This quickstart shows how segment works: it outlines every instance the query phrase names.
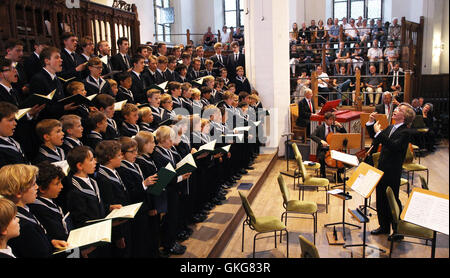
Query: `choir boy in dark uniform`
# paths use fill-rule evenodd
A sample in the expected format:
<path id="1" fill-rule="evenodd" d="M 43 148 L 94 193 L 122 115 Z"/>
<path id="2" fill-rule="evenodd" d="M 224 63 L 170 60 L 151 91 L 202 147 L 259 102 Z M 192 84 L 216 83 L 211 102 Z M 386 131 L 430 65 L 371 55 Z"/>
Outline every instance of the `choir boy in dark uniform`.
<path id="1" fill-rule="evenodd" d="M 81 38 L 77 46 L 78 53 L 80 54 L 80 63 L 88 65 L 86 64 L 88 63 L 90 59 L 94 57 L 94 53 L 95 47 L 92 38 L 88 36 L 86 36 Z M 81 77 L 80 75 L 81 80 L 83 80 L 89 75 L 89 71 L 87 66 L 86 66 L 84 70 L 81 73 Z M 102 68 L 103 70 L 103 65 Z"/>
<path id="2" fill-rule="evenodd" d="M 227 57 L 222 55 L 223 46 L 222 43 L 216 43 L 214 46 L 215 54 L 210 58 L 213 62 L 213 68 L 214 68 L 216 72 L 216 76 L 220 76 L 220 69 L 226 67 Z"/>
<path id="3" fill-rule="evenodd" d="M 179 188 L 178 184 L 189 177 L 192 173 L 188 173 L 181 176 L 176 177 L 166 186 L 167 196 L 167 212 L 163 219 L 162 230 L 162 245 L 164 248 L 165 253 L 181 255 L 186 252 L 186 247 L 180 244 L 176 241 L 179 221 Z M 175 139 L 175 133 L 169 126 L 160 126 L 156 133 L 156 140 L 158 143 L 152 155 L 154 161 L 158 169 L 165 167 L 169 162 L 174 167 L 176 167 L 176 159 L 171 150 L 173 143 L 172 139 Z"/>
<path id="4" fill-rule="evenodd" d="M 200 88 L 201 94 L 201 100 L 203 107 L 203 108 L 211 104 L 210 100 L 211 98 L 212 89 L 206 86 L 204 86 Z"/>
<path id="5" fill-rule="evenodd" d="M 108 126 L 105 133 L 102 136 L 104 140 L 114 140 L 119 138 L 120 136 L 117 123 L 114 119 L 115 110 L 114 109 L 115 99 L 110 96 L 105 94 L 101 94 L 96 96 L 93 100 L 93 104 L 99 111 L 104 113 L 107 118 L 107 122 Z"/>
<path id="6" fill-rule="evenodd" d="M 88 61 L 87 66 L 89 74 L 83 81 L 88 96 L 96 94 L 106 94 L 113 95 L 109 82 L 102 78 L 101 74 L 103 70 L 103 65 L 101 60 L 97 57 L 93 57 Z"/>
<path id="7" fill-rule="evenodd" d="M 198 85 L 194 82 L 193 81 L 203 77 L 201 70 L 201 60 L 198 58 L 194 58 L 193 62 L 192 63 L 192 68 L 190 72 L 188 72 L 188 79 L 194 86 Z"/>
<path id="8" fill-rule="evenodd" d="M 122 116 L 124 120 L 122 123 L 120 130 L 120 133 L 122 136 L 131 137 L 135 136 L 140 130 L 139 126 L 137 123 L 139 119 L 139 110 L 137 106 L 133 104 L 129 104 L 127 103 L 122 109 Z"/>
<path id="9" fill-rule="evenodd" d="M 153 117 L 153 121 L 149 128 L 151 128 L 155 130 L 158 128 L 160 123 L 161 123 L 164 116 L 164 111 L 165 110 L 160 107 L 161 97 L 161 91 L 156 89 L 151 89 L 147 91 L 147 97 L 150 108 L 152 111 Z"/>
<path id="10" fill-rule="evenodd" d="M 17 213 L 17 208 L 15 204 L 11 201 L 5 198 L 0 198 L 0 259 L 5 258 L 16 258 L 12 251 L 11 247 L 8 245 L 8 241 L 13 238 L 20 236 L 20 230 L 19 219 L 16 217 Z"/>
<path id="11" fill-rule="evenodd" d="M 175 81 L 177 73 L 175 70 L 176 70 L 177 64 L 176 57 L 172 55 L 168 55 L 170 56 L 167 56 L 168 62 L 167 66 L 167 70 L 165 72 L 165 78 L 167 82 Z"/>
<path id="12" fill-rule="evenodd" d="M 151 124 L 153 121 L 153 115 L 151 109 L 148 107 L 143 107 L 139 109 L 139 127 L 140 131 L 154 132 L 154 129 L 151 128 Z"/>
<path id="13" fill-rule="evenodd" d="M 159 56 L 157 59 L 157 67 L 156 71 L 155 80 L 156 84 L 160 84 L 166 82 L 167 80 L 165 73 L 168 65 L 168 60 L 166 56 Z"/>
<path id="14" fill-rule="evenodd" d="M 215 78 L 217 76 L 215 71 L 213 69 L 214 62 L 212 60 L 208 59 L 205 62 L 205 68 L 202 72 L 202 75 L 205 76 L 213 76 Z"/>
<path id="15" fill-rule="evenodd" d="M 209 99 L 207 100 L 211 103 L 210 104 L 216 105 L 215 104 L 222 100 L 222 96 L 216 91 L 214 87 L 215 83 L 215 78 L 212 76 L 209 75 L 204 77 L 203 82 L 207 88 L 208 87 L 211 91 L 211 94 Z"/>
<path id="16" fill-rule="evenodd" d="M 19 258 L 49 258 L 55 250 L 55 248 L 64 248 L 68 245 L 66 241 L 55 239 L 51 239 L 47 234 L 41 223 L 37 219 L 30 211 L 28 205 L 34 202 L 36 198 L 36 193 L 38 188 L 35 181 L 38 170 L 37 166 L 18 164 L 13 165 L 6 165 L 0 169 L 0 195 L 14 202 L 17 207 L 17 216 L 20 220 L 20 236 L 9 240 L 8 244 L 12 249 L 13 254 Z"/>
<path id="17" fill-rule="evenodd" d="M 145 65 L 144 62 L 144 57 L 140 55 L 135 55 L 132 59 L 132 71 L 131 69 L 132 84 L 130 90 L 132 91 L 134 99 L 136 103 L 146 103 L 146 92 L 145 90 L 147 86 L 147 83 L 145 75 L 142 74 Z"/>
<path id="18" fill-rule="evenodd" d="M 236 75 L 235 79 L 232 81 L 236 86 L 236 93 L 238 94 L 243 91 L 244 91 L 250 94 L 251 92 L 251 86 L 248 80 L 244 75 L 244 68 L 241 66 L 240 66 L 236 68 Z"/>
<path id="19" fill-rule="evenodd" d="M 197 114 L 200 115 L 203 109 L 203 103 L 201 99 L 201 91 L 197 88 L 193 88 L 191 89 L 192 95 L 192 100 L 193 114 Z"/>
<path id="20" fill-rule="evenodd" d="M 120 37 L 117 41 L 119 52 L 111 57 L 111 62 L 113 70 L 118 71 L 124 72 L 129 70 L 132 66 L 131 59 L 129 55 L 128 54 L 129 46 L 129 42 L 128 38 L 124 37 Z"/>
<path id="21" fill-rule="evenodd" d="M 134 222 L 132 222 L 132 240 L 133 244 L 132 249 L 132 257 L 147 257 L 154 256 L 155 250 L 151 248 L 151 243 L 152 237 L 157 237 L 157 234 L 151 234 L 151 230 L 149 220 L 149 214 L 152 210 L 152 206 L 149 202 L 149 195 L 148 191 L 151 186 L 156 183 L 157 179 L 156 175 L 154 175 L 144 178 L 143 173 L 140 167 L 136 162 L 136 158 L 138 153 L 138 147 L 137 143 L 134 139 L 127 137 L 121 137 L 119 141 L 121 145 L 121 149 L 123 154 L 123 159 L 120 167 L 116 168 L 122 181 L 126 181 L 125 185 L 130 196 L 131 202 L 132 203 L 144 202 L 135 217 Z"/>
<path id="22" fill-rule="evenodd" d="M 168 93 L 171 95 L 173 103 L 173 109 L 180 108 L 184 108 L 183 105 L 183 103 L 181 97 L 181 92 L 182 94 L 181 87 L 181 83 L 173 81 L 168 83 Z"/>
<path id="23" fill-rule="evenodd" d="M 12 138 L 17 124 L 15 118 L 18 108 L 12 104 L 7 102 L 0 102 L 0 168 L 6 165 L 11 164 L 28 164 L 29 162 L 25 154 L 22 150 L 21 145 L 17 141 Z"/>
<path id="24" fill-rule="evenodd" d="M 93 178 L 89 177 L 94 174 L 97 164 L 95 157 L 91 150 L 88 146 L 79 146 L 70 151 L 67 157 L 67 161 L 71 170 L 74 174 L 71 180 L 71 189 L 68 194 L 67 200 L 67 204 L 73 223 L 74 228 L 78 228 L 90 225 L 85 221 L 105 218 L 108 212 L 105 210 L 105 206 L 101 198 L 99 188 L 97 183 Z M 83 252 L 93 251 L 86 257 L 110 257 L 110 246 L 108 245 L 101 247 L 97 247 L 92 251 L 93 247 L 80 251 Z"/>
<path id="25" fill-rule="evenodd" d="M 161 83 L 157 83 L 156 75 L 157 69 L 157 63 L 158 65 L 157 58 L 154 56 L 150 56 L 148 60 L 148 67 L 149 68 L 145 69 L 144 74 L 146 76 L 148 83 L 147 85 L 148 87 L 155 84 L 159 84 Z"/>
<path id="26" fill-rule="evenodd" d="M 188 75 L 188 69 L 186 65 L 182 64 L 178 64 L 176 68 L 175 80 L 173 80 L 181 83 L 185 83 L 190 81 Z"/>
<path id="27" fill-rule="evenodd" d="M 83 83 L 78 81 L 72 81 L 67 85 L 66 90 L 66 96 L 71 96 L 79 94 L 85 97 L 87 92 L 86 93 L 85 87 Z M 76 109 L 69 112 L 69 114 L 74 114 L 80 116 L 83 121 L 83 125 L 85 125 L 85 122 L 90 113 L 91 109 L 88 104 L 79 104 Z"/>
<path id="28" fill-rule="evenodd" d="M 136 103 L 136 98 L 134 97 L 134 93 L 131 90 L 131 89 L 133 82 L 131 74 L 128 72 L 122 72 L 117 75 L 117 80 L 119 84 L 118 92 L 115 98 L 117 102 L 124 101 L 122 100 L 127 100 L 127 103 L 132 103 L 132 104 Z"/>
<path id="29" fill-rule="evenodd" d="M 87 123 L 87 128 L 89 131 L 87 132 L 84 140 L 84 144 L 88 146 L 94 150 L 96 148 L 97 144 L 101 142 L 103 139 L 102 132 L 103 134 L 106 132 L 108 125 L 107 118 L 105 114 L 101 112 L 97 111 L 92 111 L 89 115 Z"/>
<path id="30" fill-rule="evenodd" d="M 38 191 L 38 195 L 34 203 L 29 204 L 30 211 L 35 215 L 38 220 L 43 226 L 46 231 L 48 236 L 53 239 L 63 240 L 67 240 L 71 228 L 69 218 L 65 218 L 65 214 L 60 206 L 55 201 L 60 194 L 63 188 L 62 181 L 65 177 L 65 175 L 60 167 L 54 165 L 47 161 L 43 161 L 37 165 L 39 169 L 38 175 L 36 179 L 36 183 L 39 187 Z"/>
<path id="31" fill-rule="evenodd" d="M 70 114 L 68 115 L 64 115 L 60 120 L 64 134 L 64 138 L 62 147 L 66 155 L 66 157 L 69 151 L 78 146 L 82 146 L 84 144 L 80 141 L 83 136 L 83 131 L 84 129 L 79 116 Z"/>
<path id="32" fill-rule="evenodd" d="M 193 105 L 191 97 L 192 96 L 192 92 L 191 90 L 192 86 L 190 83 L 186 82 L 184 83 L 182 83 L 181 88 L 182 93 L 181 96 L 182 107 L 188 111 L 189 115 L 192 115 L 193 113 Z"/>
<path id="33" fill-rule="evenodd" d="M 95 152 L 97 161 L 100 165 L 97 172 L 96 179 L 100 193 L 100 195 L 107 212 L 126 206 L 131 204 L 129 193 L 125 185 L 116 170 L 116 168 L 120 167 L 123 156 L 121 150 L 121 144 L 117 141 L 111 140 L 107 140 L 99 143 L 96 148 Z M 114 257 L 131 257 L 131 252 L 132 241 L 131 234 L 131 223 L 128 221 L 112 228 L 112 251 Z"/>
<path id="34" fill-rule="evenodd" d="M 167 254 L 159 252 L 160 238 L 161 213 L 165 213 L 167 210 L 167 196 L 164 188 L 163 191 L 159 196 L 151 193 L 147 194 L 148 210 L 148 215 L 150 234 L 150 257 L 167 257 Z M 136 162 L 139 166 L 142 172 L 144 179 L 146 179 L 153 176 L 157 178 L 157 169 L 152 157 L 155 145 L 155 138 L 153 134 L 147 131 L 140 131 L 134 138 L 137 143 L 138 151 L 138 155 L 136 158 Z"/>
<path id="35" fill-rule="evenodd" d="M 64 133 L 62 130 L 62 126 L 60 121 L 53 119 L 46 119 L 39 122 L 36 127 L 36 134 L 43 144 L 40 146 L 39 151 L 35 159 L 35 165 L 43 161 L 56 162 L 62 161 L 66 159 L 64 151 L 61 147 L 63 145 Z"/>
<path id="36" fill-rule="evenodd" d="M 76 50 L 78 42 L 78 38 L 74 33 L 66 32 L 61 35 L 62 42 L 63 40 L 64 49 L 61 50 L 61 59 L 63 60 L 62 65 L 62 71 L 58 73 L 58 76 L 66 80 L 68 80 L 74 77 L 76 79 L 81 81 L 83 78 L 82 73 L 86 68 L 86 64 L 80 54 L 76 53 Z"/>

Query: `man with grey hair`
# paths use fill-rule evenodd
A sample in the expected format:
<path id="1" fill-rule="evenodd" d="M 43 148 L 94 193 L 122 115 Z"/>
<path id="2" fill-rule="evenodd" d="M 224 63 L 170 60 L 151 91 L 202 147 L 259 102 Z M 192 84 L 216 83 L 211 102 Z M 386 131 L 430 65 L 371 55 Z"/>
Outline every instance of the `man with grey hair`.
<path id="1" fill-rule="evenodd" d="M 401 35 L 401 25 L 398 24 L 398 18 L 396 17 L 395 16 L 392 20 L 392 24 L 389 28 L 388 35 L 389 38 L 387 39 L 391 40 L 398 41 L 397 44 L 401 43 L 399 42 Z"/>
<path id="2" fill-rule="evenodd" d="M 388 117 L 389 117 L 391 110 L 393 113 L 393 110 L 397 107 L 398 103 L 393 102 L 393 97 L 391 92 L 387 91 L 383 93 L 383 97 L 382 102 L 381 104 L 375 106 L 375 112 L 379 113 L 380 114 L 384 114 Z"/>
<path id="3" fill-rule="evenodd" d="M 376 188 L 376 205 L 379 227 L 375 230 L 371 231 L 371 235 L 389 234 L 392 221 L 392 216 L 387 197 L 386 190 L 388 186 L 392 188 L 396 200 L 401 210 L 402 208 L 399 196 L 400 180 L 402 172 L 402 167 L 406 154 L 410 138 L 410 132 L 409 128 L 415 117 L 415 112 L 409 104 L 405 103 L 401 103 L 394 111 L 392 118 L 395 121 L 395 125 L 389 125 L 386 129 L 382 130 L 379 122 L 375 122 L 375 116 L 376 112 L 370 114 L 370 118 L 366 126 L 370 136 L 373 140 L 372 145 L 375 151 L 381 143 L 382 147 L 378 161 L 378 169 L 384 172 L 384 173 Z M 402 238 L 390 236 L 388 240 L 397 240 Z M 392 229 L 396 229 L 395 224 Z"/>

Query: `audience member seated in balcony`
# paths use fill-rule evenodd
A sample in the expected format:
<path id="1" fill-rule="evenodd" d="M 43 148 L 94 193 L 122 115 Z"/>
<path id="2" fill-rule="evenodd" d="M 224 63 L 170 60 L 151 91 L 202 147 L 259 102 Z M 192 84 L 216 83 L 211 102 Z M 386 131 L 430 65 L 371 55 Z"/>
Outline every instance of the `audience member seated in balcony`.
<path id="1" fill-rule="evenodd" d="M 302 100 L 298 102 L 298 117 L 296 121 L 296 125 L 300 127 L 306 127 L 307 129 L 307 135 L 309 138 L 310 134 L 310 116 L 316 112 L 314 106 L 312 98 L 313 94 L 312 90 L 308 88 L 306 89 L 305 90 L 305 96 Z"/>
<path id="2" fill-rule="evenodd" d="M 377 112 L 379 114 L 385 114 L 387 118 L 395 109 L 398 105 L 400 103 L 396 101 L 393 97 L 392 93 L 391 93 L 387 91 L 382 94 L 382 103 L 375 106 L 375 112 Z M 392 108 L 391 106 L 392 103 Z"/>
<path id="3" fill-rule="evenodd" d="M 308 29 L 310 33 L 310 39 L 309 41 L 313 43 L 315 42 L 315 32 L 316 32 L 318 27 L 317 26 L 315 20 L 313 20 L 315 19 L 311 20 L 311 24 L 308 28 Z"/>
<path id="4" fill-rule="evenodd" d="M 327 42 L 325 46 L 325 54 L 326 70 L 328 72 L 333 72 L 332 64 L 335 62 L 336 56 L 335 50 L 331 48 L 330 43 L 331 42 Z"/>
<path id="5" fill-rule="evenodd" d="M 349 29 L 351 28 L 350 23 L 349 25 L 348 21 L 346 17 L 343 17 L 342 20 L 343 31 L 344 33 Z"/>
<path id="6" fill-rule="evenodd" d="M 320 43 L 321 45 L 316 45 L 316 48 L 320 49 L 321 48 L 323 43 L 326 41 L 327 36 L 327 32 L 323 24 L 323 20 L 319 20 L 318 23 L 318 25 L 314 34 L 316 43 Z"/>
<path id="7" fill-rule="evenodd" d="M 372 35 L 376 26 L 375 24 L 375 20 L 373 19 L 372 18 L 369 22 L 370 33 L 371 35 L 371 39 L 373 39 Z"/>
<path id="8" fill-rule="evenodd" d="M 332 18 L 328 18 L 327 21 L 327 23 L 324 28 L 325 28 L 325 29 L 328 33 L 333 25 L 333 20 Z"/>
<path id="9" fill-rule="evenodd" d="M 328 92 L 329 94 L 330 90 L 328 86 L 328 82 L 330 81 L 327 73 L 325 71 L 324 73 L 321 65 L 317 66 L 316 70 L 318 81 L 318 90 L 320 94 L 323 97 L 319 97 L 319 101 L 318 102 L 321 107 L 325 102 L 325 101 L 329 99 Z"/>
<path id="10" fill-rule="evenodd" d="M 329 41 L 332 43 L 335 42 L 339 42 L 340 38 L 340 29 L 339 20 L 340 19 L 336 18 L 334 20 L 334 24 L 331 28 L 330 26 L 330 30 L 328 33 L 329 37 Z"/>
<path id="11" fill-rule="evenodd" d="M 304 21 L 302 24 L 302 28 L 299 30 L 298 41 L 299 42 L 304 44 L 304 41 L 311 41 L 311 35 L 308 28 L 307 29 L 306 24 Z"/>
<path id="12" fill-rule="evenodd" d="M 290 33 L 290 44 L 297 44 L 298 36 L 298 26 L 296 22 L 294 22 L 292 28 L 291 32 Z"/>
<path id="13" fill-rule="evenodd" d="M 297 81 L 297 85 L 296 89 L 294 93 L 294 102 L 297 103 L 301 100 L 302 100 L 305 94 L 306 89 L 309 89 L 310 87 L 311 82 L 310 78 L 307 74 L 307 73 L 306 69 L 302 69 L 301 75 L 298 77 Z"/>
<path id="14" fill-rule="evenodd" d="M 350 46 L 350 43 L 353 42 L 358 42 L 359 40 L 359 31 L 356 25 L 355 24 L 355 20 L 352 18 L 350 21 L 349 28 L 345 29 L 344 34 L 345 40 L 349 43 L 346 45 Z"/>
<path id="15" fill-rule="evenodd" d="M 306 46 L 306 50 L 303 52 L 303 56 L 300 61 L 305 64 L 306 68 L 306 69 L 309 73 L 313 68 L 312 62 L 313 64 L 315 60 L 314 58 L 315 56 L 311 43 Z"/>
<path id="16" fill-rule="evenodd" d="M 230 32 L 226 31 L 228 30 L 227 26 L 223 26 L 222 31 L 221 38 L 220 43 L 221 41 L 224 50 L 228 50 L 231 42 L 230 37 Z"/>
<path id="17" fill-rule="evenodd" d="M 359 42 L 355 43 L 354 47 L 352 50 L 350 57 L 352 61 L 353 71 L 353 73 L 356 73 L 356 70 L 357 66 L 360 70 L 362 68 L 364 61 L 364 53 L 362 48 L 360 48 L 360 44 L 358 43 Z"/>
<path id="18" fill-rule="evenodd" d="M 389 26 L 388 39 L 391 40 L 398 41 L 398 45 L 400 43 L 401 35 L 401 25 L 398 24 L 398 18 L 394 17 L 392 20 L 392 23 L 390 27 Z"/>
<path id="19" fill-rule="evenodd" d="M 214 45 L 217 41 L 217 40 L 211 30 L 211 27 L 208 27 L 208 29 L 206 33 L 205 33 L 203 37 L 203 41 L 202 43 L 205 49 L 208 50 L 212 50 Z"/>
<path id="20" fill-rule="evenodd" d="M 346 68 L 345 66 L 341 66 L 339 72 L 336 76 L 336 77 L 332 79 L 332 83 L 333 87 L 337 90 L 337 99 L 341 99 L 343 103 L 344 101 L 349 99 L 348 94 L 345 97 L 345 99 L 343 99 L 342 94 L 343 92 L 347 92 L 349 89 L 352 82 L 351 78 L 349 78 L 346 72 Z"/>
<path id="21" fill-rule="evenodd" d="M 389 72 L 388 84 L 390 92 L 391 91 L 403 91 L 404 85 L 404 74 L 403 69 L 400 68 L 400 66 L 399 62 L 394 62 L 394 64 L 391 72 Z"/>
<path id="22" fill-rule="evenodd" d="M 380 42 L 380 46 L 383 47 L 385 45 L 387 38 L 387 31 L 384 26 L 381 19 L 378 19 L 377 22 L 376 26 L 373 28 L 372 33 L 372 39 L 375 39 L 379 41 Z"/>
<path id="23" fill-rule="evenodd" d="M 347 71 L 350 72 L 351 64 L 352 60 L 350 57 L 350 52 L 349 48 L 346 47 L 344 42 L 341 41 L 339 44 L 339 48 L 336 52 L 336 58 L 335 63 L 336 73 L 339 73 L 339 67 L 343 65 L 343 64 L 347 67 Z"/>
<path id="24" fill-rule="evenodd" d="M 363 18 L 364 17 L 360 16 L 359 15 L 358 20 L 356 23 L 356 25 L 358 28 L 362 27 L 363 22 Z"/>
<path id="25" fill-rule="evenodd" d="M 382 73 L 383 73 L 383 66 L 384 68 L 383 59 L 383 53 L 381 48 L 379 48 L 377 39 L 376 39 L 372 41 L 372 46 L 368 51 L 367 56 L 370 62 L 371 62 L 370 65 L 375 65 L 379 67 L 379 72 Z"/>
<path id="26" fill-rule="evenodd" d="M 381 95 L 383 91 L 383 85 L 382 78 L 377 75 L 375 66 L 371 65 L 369 69 L 369 74 L 370 76 L 365 78 L 364 84 L 370 101 L 370 106 L 374 106 L 374 105 L 378 104 Z M 375 93 L 375 103 L 373 96 Z"/>
<path id="27" fill-rule="evenodd" d="M 291 74 L 294 78 L 296 75 L 296 69 L 297 67 L 300 63 L 299 58 L 300 58 L 299 54 L 297 50 L 297 45 L 291 45 L 290 58 L 290 62 Z"/>
<path id="28" fill-rule="evenodd" d="M 238 42 L 239 44 L 240 49 L 241 51 L 244 46 L 244 36 L 242 32 L 241 33 L 241 29 L 242 28 L 238 27 L 237 26 L 236 31 L 233 35 L 233 40 Z"/>
<path id="29" fill-rule="evenodd" d="M 367 42 L 370 41 L 371 34 L 371 30 L 369 26 L 367 26 L 367 19 L 365 19 L 362 21 L 362 25 L 363 26 L 359 27 L 359 33 L 361 45 L 366 45 Z"/>
<path id="30" fill-rule="evenodd" d="M 398 49 L 396 48 L 393 40 L 391 40 L 388 42 L 388 46 L 385 50 L 384 53 L 384 57 L 385 57 L 388 64 L 388 72 L 390 72 L 391 71 L 393 67 L 393 63 L 397 61 L 399 58 L 400 57 Z"/>

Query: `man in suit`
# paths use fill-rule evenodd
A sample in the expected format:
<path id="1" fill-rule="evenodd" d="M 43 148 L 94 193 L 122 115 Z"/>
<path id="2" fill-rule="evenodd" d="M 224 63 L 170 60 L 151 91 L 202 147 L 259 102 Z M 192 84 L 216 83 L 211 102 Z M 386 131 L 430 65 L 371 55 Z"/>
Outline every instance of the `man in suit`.
<path id="1" fill-rule="evenodd" d="M 390 225 L 392 221 L 392 217 L 386 193 L 386 189 L 389 185 L 394 193 L 397 202 L 401 212 L 402 207 L 399 198 L 399 194 L 400 180 L 402 172 L 402 165 L 404 161 L 409 142 L 410 136 L 409 127 L 413 121 L 415 116 L 415 112 L 409 104 L 402 103 L 394 110 L 392 118 L 395 122 L 395 125 L 391 125 L 382 131 L 379 122 L 375 123 L 375 112 L 370 115 L 369 121 L 366 126 L 370 136 L 373 140 L 373 149 L 377 149 L 380 143 L 382 146 L 378 162 L 378 169 L 382 170 L 384 173 L 376 188 L 376 204 L 379 226 L 376 230 L 371 231 L 371 235 L 388 234 L 390 231 Z"/>
<path id="2" fill-rule="evenodd" d="M 113 69 L 113 70 L 122 71 L 128 71 L 132 66 L 131 59 L 129 55 L 128 54 L 129 46 L 129 42 L 128 38 L 124 37 L 122 37 L 118 39 L 117 44 L 119 49 L 119 53 L 111 57 L 111 61 Z"/>
<path id="3" fill-rule="evenodd" d="M 146 76 L 148 83 L 147 85 L 149 86 L 155 84 L 160 84 L 158 83 L 157 82 L 156 74 L 157 70 L 157 58 L 154 56 L 150 56 L 149 59 L 148 63 L 148 67 L 145 69 L 144 70 L 144 75 Z"/>
<path id="4" fill-rule="evenodd" d="M 196 49 L 197 58 L 200 59 L 201 63 L 201 70 L 204 70 L 205 69 L 205 65 L 206 59 L 204 56 L 204 50 L 203 46 L 198 46 Z"/>
<path id="5" fill-rule="evenodd" d="M 173 81 L 175 81 L 176 76 L 176 72 L 175 70 L 177 66 L 177 61 L 175 56 L 174 55 L 170 55 L 166 58 L 168 59 L 167 69 L 165 72 L 165 79 L 170 82 Z"/>
<path id="6" fill-rule="evenodd" d="M 161 42 L 157 44 L 157 52 L 155 56 L 157 57 L 162 56 L 166 56 L 167 54 L 167 45 L 163 42 Z"/>
<path id="7" fill-rule="evenodd" d="M 219 69 L 227 67 L 226 66 L 227 57 L 222 55 L 223 46 L 222 43 L 216 43 L 214 46 L 215 53 L 216 54 L 209 58 L 213 61 L 214 64 L 213 67 L 216 73 L 216 77 L 220 75 Z"/>
<path id="8" fill-rule="evenodd" d="M 107 56 L 107 63 L 103 63 L 103 65 L 102 76 L 103 76 L 112 72 L 113 69 L 111 61 L 111 49 L 109 45 L 109 42 L 105 40 L 103 40 L 99 42 L 97 47 L 98 49 L 99 54 L 99 58 L 101 58 L 105 56 Z M 111 75 L 108 79 L 112 78 L 112 76 Z"/>
<path id="9" fill-rule="evenodd" d="M 245 55 L 241 53 L 240 54 L 239 43 L 237 42 L 232 42 L 231 47 L 233 51 L 233 53 L 228 56 L 227 62 L 227 66 L 228 76 L 231 81 L 236 75 L 236 69 L 239 65 L 240 66 L 244 67 L 244 73 L 245 71 Z"/>
<path id="10" fill-rule="evenodd" d="M 13 66 L 16 70 L 17 77 L 17 81 L 12 84 L 14 89 L 16 90 L 18 94 L 20 99 L 23 100 L 27 96 L 29 92 L 28 83 L 28 78 L 27 78 L 24 66 L 21 62 L 22 62 L 23 53 L 24 45 L 22 41 L 13 39 L 9 39 L 6 43 L 5 47 L 6 49 L 6 53 L 5 58 L 11 60 L 13 64 Z"/>
<path id="11" fill-rule="evenodd" d="M 324 121 L 322 125 L 318 126 L 315 130 L 311 135 L 311 139 L 318 144 L 316 154 L 319 162 L 321 163 L 320 172 L 322 178 L 326 178 L 326 174 L 325 170 L 326 170 L 325 156 L 329 148 L 329 144 L 326 140 L 328 135 L 331 133 L 346 133 L 345 128 L 339 123 L 335 121 L 336 118 L 334 113 L 328 111 L 324 116 Z M 342 182 L 340 175 L 343 169 L 339 169 L 338 174 L 338 182 Z"/>
<path id="12" fill-rule="evenodd" d="M 38 39 L 37 38 L 34 42 L 34 51 L 30 56 L 25 59 L 24 63 L 24 67 L 28 81 L 29 79 L 30 81 L 34 74 L 35 74 L 41 70 L 42 66 L 39 59 L 40 54 L 44 48 L 50 45 L 47 41 Z"/>
<path id="13" fill-rule="evenodd" d="M 143 56 L 139 55 L 135 55 L 132 60 L 132 64 L 133 66 L 131 71 L 132 81 L 131 92 L 132 90 L 134 98 L 137 104 L 138 103 L 142 103 L 140 104 L 146 103 L 146 86 L 147 80 L 146 82 L 145 77 L 142 73 L 144 69 L 144 62 L 145 58 Z"/>
<path id="14" fill-rule="evenodd" d="M 307 88 L 306 90 L 305 88 L 305 98 L 298 102 L 298 117 L 296 121 L 296 125 L 300 127 L 306 127 L 307 129 L 307 136 L 310 136 L 310 118 L 312 114 L 315 114 L 315 109 L 312 100 L 313 93 L 311 89 Z"/>
<path id="15" fill-rule="evenodd" d="M 384 92 L 383 95 L 382 103 L 377 105 L 376 104 L 375 111 L 379 114 L 385 114 L 389 119 L 389 116 L 395 109 L 399 103 L 394 99 L 393 98 L 391 93 L 389 92 Z"/>
<path id="16" fill-rule="evenodd" d="M 200 59 L 194 57 L 192 69 L 189 73 L 188 71 L 188 78 L 191 82 L 200 78 L 203 77 L 201 70 L 201 63 Z M 196 82 L 195 85 L 197 85 Z"/>
<path id="17" fill-rule="evenodd" d="M 57 75 L 66 80 L 74 77 L 79 80 L 82 80 L 82 73 L 86 68 L 86 64 L 84 64 L 82 59 L 80 55 L 75 52 L 77 47 L 78 42 L 78 38 L 75 34 L 68 32 L 64 32 L 61 37 L 63 41 L 64 48 L 61 52 L 61 57 L 63 61 L 62 67 L 62 71 Z"/>
<path id="18" fill-rule="evenodd" d="M 168 62 L 168 60 L 166 56 L 162 56 L 162 55 L 157 58 L 157 62 L 156 79 L 155 78 L 156 84 L 160 84 L 165 82 L 167 81 L 165 71 L 166 73 Z"/>
<path id="19" fill-rule="evenodd" d="M 393 70 L 389 73 L 388 84 L 389 87 L 391 91 L 399 91 L 401 92 L 404 88 L 404 81 L 405 75 L 402 69 L 400 69 L 400 65 L 399 62 L 395 62 L 393 68 Z"/>

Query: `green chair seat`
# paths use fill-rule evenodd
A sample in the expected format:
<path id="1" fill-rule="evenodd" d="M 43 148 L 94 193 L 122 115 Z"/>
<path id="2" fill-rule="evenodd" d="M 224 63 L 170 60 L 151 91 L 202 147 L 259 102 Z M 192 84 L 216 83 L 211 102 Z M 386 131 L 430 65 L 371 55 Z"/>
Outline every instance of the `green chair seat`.
<path id="1" fill-rule="evenodd" d="M 397 227 L 398 229 L 397 233 L 402 234 L 408 235 L 408 236 L 424 238 L 432 240 L 433 236 L 433 231 L 429 229 L 410 223 L 402 220 L 400 220 Z"/>
<path id="2" fill-rule="evenodd" d="M 402 186 L 406 184 L 408 184 L 408 180 L 403 178 L 401 178 L 400 182 L 400 186 Z"/>
<path id="3" fill-rule="evenodd" d="M 313 202 L 296 200 L 292 200 L 288 201 L 286 209 L 289 212 L 296 212 L 305 213 L 305 214 L 309 213 L 311 214 L 316 212 L 317 210 L 317 204 Z"/>
<path id="4" fill-rule="evenodd" d="M 303 185 L 308 186 L 327 187 L 329 184 L 329 180 L 324 178 L 320 178 L 310 177 L 309 179 L 305 179 L 303 183 Z"/>
<path id="5" fill-rule="evenodd" d="M 301 247 L 301 258 L 320 258 L 317 248 L 317 247 L 301 235 L 299 235 L 299 239 Z"/>
<path id="6" fill-rule="evenodd" d="M 253 223 L 256 232 L 263 233 L 272 231 L 277 230 L 282 230 L 286 228 L 284 224 L 282 223 L 278 217 L 268 216 L 263 216 L 255 218 L 255 223 Z"/>
<path id="7" fill-rule="evenodd" d="M 408 171 L 424 171 L 428 169 L 428 168 L 422 165 L 415 163 L 406 163 L 408 164 L 403 164 L 403 170 Z"/>
<path id="8" fill-rule="evenodd" d="M 306 169 L 309 170 L 316 170 L 320 169 L 320 164 L 318 163 L 314 163 L 314 165 L 312 165 L 304 164 Z"/>

